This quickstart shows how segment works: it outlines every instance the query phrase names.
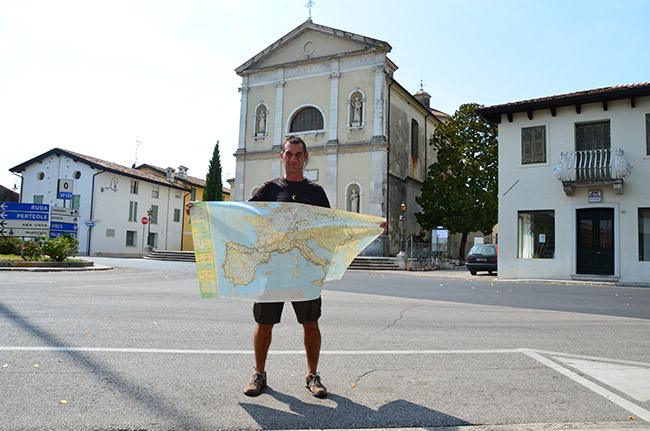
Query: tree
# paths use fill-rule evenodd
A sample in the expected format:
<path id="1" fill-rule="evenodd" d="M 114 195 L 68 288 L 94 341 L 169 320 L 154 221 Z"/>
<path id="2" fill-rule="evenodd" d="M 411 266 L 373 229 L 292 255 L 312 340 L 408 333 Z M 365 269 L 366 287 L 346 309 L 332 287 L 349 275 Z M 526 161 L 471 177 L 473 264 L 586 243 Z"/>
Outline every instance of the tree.
<path id="1" fill-rule="evenodd" d="M 219 141 L 217 141 L 213 151 L 212 159 L 211 159 L 206 177 L 206 186 L 203 193 L 203 201 L 223 201 L 223 190 L 220 158 L 219 151 Z"/>
<path id="2" fill-rule="evenodd" d="M 498 160 L 497 129 L 475 112 L 481 106 L 477 104 L 464 104 L 456 111 L 451 119 L 436 127 L 430 142 L 437 152 L 437 162 L 430 165 L 427 176 L 416 202 L 422 207 L 422 212 L 414 214 L 422 228 L 428 230 L 442 225 L 452 233 L 462 233 L 461 245 L 458 258 L 463 260 L 467 235 L 472 232 L 480 231 L 487 235 L 491 232 L 498 219 L 498 199 L 497 192 Z"/>

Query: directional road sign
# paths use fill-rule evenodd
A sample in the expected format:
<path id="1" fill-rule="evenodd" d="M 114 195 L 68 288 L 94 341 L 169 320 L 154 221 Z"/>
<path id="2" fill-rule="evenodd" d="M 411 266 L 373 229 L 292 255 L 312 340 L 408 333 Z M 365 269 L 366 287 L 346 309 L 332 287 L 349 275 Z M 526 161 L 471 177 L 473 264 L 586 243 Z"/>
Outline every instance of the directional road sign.
<path id="1" fill-rule="evenodd" d="M 50 204 L 48 204 L 0 202 L 0 236 L 5 237 L 30 237 L 47 236 L 49 232 L 49 218 Z"/>
<path id="2" fill-rule="evenodd" d="M 55 238 L 66 234 L 77 237 L 79 212 L 78 209 L 57 207 L 51 207 L 50 237 Z"/>

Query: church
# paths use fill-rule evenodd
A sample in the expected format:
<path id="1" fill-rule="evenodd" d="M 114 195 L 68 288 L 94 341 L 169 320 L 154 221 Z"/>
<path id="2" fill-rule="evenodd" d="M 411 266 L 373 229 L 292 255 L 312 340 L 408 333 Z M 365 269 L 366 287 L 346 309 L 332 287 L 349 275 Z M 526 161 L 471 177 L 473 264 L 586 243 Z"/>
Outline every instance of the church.
<path id="1" fill-rule="evenodd" d="M 389 229 L 363 252 L 369 256 L 395 256 L 400 250 L 401 239 L 423 234 L 414 216 L 420 209 L 415 200 L 426 177 L 427 167 L 437 159 L 428 142 L 437 125 L 448 119 L 448 115 L 430 107 L 430 95 L 423 91 L 411 94 L 392 77 L 399 67 L 387 57 L 392 48 L 387 42 L 317 24 L 309 19 L 247 61 L 235 70 L 242 80 L 238 147 L 236 153 L 236 173 L 232 199 L 241 201 L 249 199 L 264 182 L 283 175 L 279 156 L 284 138 L 289 135 L 299 135 L 306 143 L 309 156 L 304 175 L 324 187 L 333 208 L 362 213 L 387 218 Z"/>

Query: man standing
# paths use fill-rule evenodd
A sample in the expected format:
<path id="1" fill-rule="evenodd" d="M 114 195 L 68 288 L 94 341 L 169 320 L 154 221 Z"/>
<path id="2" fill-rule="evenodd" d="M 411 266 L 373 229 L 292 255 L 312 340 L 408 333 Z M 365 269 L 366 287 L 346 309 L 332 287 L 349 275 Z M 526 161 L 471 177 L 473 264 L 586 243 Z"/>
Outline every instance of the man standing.
<path id="1" fill-rule="evenodd" d="M 290 136 L 285 139 L 280 157 L 285 169 L 284 176 L 264 183 L 249 201 L 264 201 L 295 202 L 325 207 L 331 207 L 323 187 L 304 178 L 303 171 L 308 155 L 304 141 L 297 136 Z M 321 298 L 309 301 L 292 302 L 297 320 L 303 327 L 308 370 L 306 378 L 306 386 L 315 397 L 327 397 L 327 390 L 322 383 L 317 369 L 321 345 L 321 335 L 317 321 L 321 315 Z M 253 312 L 257 326 L 254 334 L 255 372 L 250 383 L 245 387 L 244 394 L 251 396 L 258 395 L 266 385 L 267 380 L 265 367 L 268 351 L 271 343 L 273 326 L 280 322 L 284 303 L 254 303 Z"/>

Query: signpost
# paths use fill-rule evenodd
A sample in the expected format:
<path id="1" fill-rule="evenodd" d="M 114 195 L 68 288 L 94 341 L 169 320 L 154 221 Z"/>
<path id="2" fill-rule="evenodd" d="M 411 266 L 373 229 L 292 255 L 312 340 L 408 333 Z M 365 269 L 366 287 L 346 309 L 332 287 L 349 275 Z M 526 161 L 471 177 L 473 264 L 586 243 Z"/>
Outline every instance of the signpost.
<path id="1" fill-rule="evenodd" d="M 79 213 L 77 209 L 70 208 L 52 207 L 51 212 L 50 238 L 55 238 L 66 234 L 77 237 Z"/>
<path id="2" fill-rule="evenodd" d="M 0 202 L 0 237 L 32 237 L 47 236 L 49 232 L 49 216 L 50 206 L 46 204 L 22 203 Z"/>
<path id="3" fill-rule="evenodd" d="M 69 179 L 58 179 L 58 199 L 72 199 L 73 197 L 72 188 L 73 190 L 73 180 Z"/>

